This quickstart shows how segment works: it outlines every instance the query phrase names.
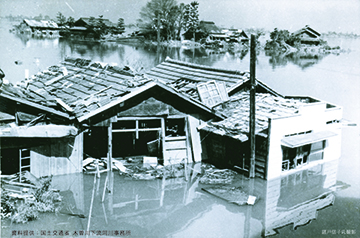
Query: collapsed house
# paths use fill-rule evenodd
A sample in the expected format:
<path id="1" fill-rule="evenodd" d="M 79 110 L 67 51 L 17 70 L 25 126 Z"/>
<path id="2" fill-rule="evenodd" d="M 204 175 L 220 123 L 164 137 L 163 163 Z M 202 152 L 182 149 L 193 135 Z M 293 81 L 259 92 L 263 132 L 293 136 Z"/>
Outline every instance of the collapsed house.
<path id="1" fill-rule="evenodd" d="M 2 171 L 11 166 L 18 172 L 27 169 L 36 176 L 41 176 L 81 172 L 83 159 L 88 157 L 99 158 L 110 156 L 116 158 L 123 158 L 135 156 L 154 156 L 164 165 L 186 162 L 197 162 L 205 160 L 245 171 L 249 170 L 248 120 L 249 114 L 249 73 L 217 68 L 167 59 L 144 74 L 136 74 L 127 67 L 123 68 L 89 60 L 68 58 L 59 65 L 53 66 L 23 82 L 19 88 L 3 83 L 0 89 L 1 106 L 0 111 L 7 114 L 7 118 L 13 118 L 13 123 L 3 123 L 0 133 Z M 258 80 L 257 87 L 256 175 L 268 180 L 312 162 L 325 161 L 340 157 L 340 145 L 341 133 L 339 124 L 342 114 L 342 108 L 310 97 L 284 97 Z M 27 159 L 26 165 L 21 164 L 23 159 Z M 48 131 L 57 131 L 53 135 Z"/>

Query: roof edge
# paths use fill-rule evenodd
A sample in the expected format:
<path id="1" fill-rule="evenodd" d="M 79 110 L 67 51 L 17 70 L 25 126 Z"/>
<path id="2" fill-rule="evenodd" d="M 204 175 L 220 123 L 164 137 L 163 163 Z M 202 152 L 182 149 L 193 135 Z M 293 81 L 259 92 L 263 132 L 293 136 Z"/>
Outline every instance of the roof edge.
<path id="1" fill-rule="evenodd" d="M 190 63 L 176 60 L 169 58 L 171 57 L 166 57 L 165 62 L 173 63 L 176 64 L 180 65 L 194 68 L 207 70 L 210 71 L 219 72 L 236 74 L 240 75 L 244 75 L 246 73 L 243 71 L 233 70 L 221 68 L 216 68 L 208 66 L 197 64 Z"/>

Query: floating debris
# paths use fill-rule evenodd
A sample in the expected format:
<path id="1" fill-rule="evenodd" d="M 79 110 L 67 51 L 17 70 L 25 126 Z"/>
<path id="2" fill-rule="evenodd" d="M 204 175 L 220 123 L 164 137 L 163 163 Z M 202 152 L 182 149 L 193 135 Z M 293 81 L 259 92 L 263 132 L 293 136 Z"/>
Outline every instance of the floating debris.
<path id="1" fill-rule="evenodd" d="M 231 203 L 233 203 L 237 205 L 246 205 L 246 204 L 250 205 L 254 205 L 257 198 L 254 196 L 250 195 L 244 191 L 245 190 L 241 187 L 233 187 L 217 185 L 217 186 L 212 187 L 204 188 L 201 189 L 215 196 L 225 200 Z"/>
<path id="2" fill-rule="evenodd" d="M 231 184 L 234 178 L 237 173 L 236 172 L 229 169 L 217 169 L 215 166 L 211 165 L 205 165 L 204 174 L 200 179 L 200 183 L 205 184 Z"/>
<path id="3" fill-rule="evenodd" d="M 2 176 L 1 193 L 1 219 L 8 218 L 13 222 L 18 223 L 25 223 L 38 218 L 39 213 L 44 212 L 55 212 L 60 207 L 60 203 L 62 199 L 57 190 L 50 189 L 52 177 L 45 177 L 39 179 L 27 171 L 24 175 L 23 174 L 25 182 L 13 182 L 14 178 L 18 179 L 17 175 L 9 176 Z"/>

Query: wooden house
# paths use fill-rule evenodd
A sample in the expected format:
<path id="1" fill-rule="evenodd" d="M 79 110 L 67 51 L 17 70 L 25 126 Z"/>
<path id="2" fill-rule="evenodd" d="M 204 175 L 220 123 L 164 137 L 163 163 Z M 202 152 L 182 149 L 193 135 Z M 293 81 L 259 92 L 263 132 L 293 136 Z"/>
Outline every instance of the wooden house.
<path id="1" fill-rule="evenodd" d="M 159 80 L 154 77 L 150 78 L 158 69 L 153 69 L 146 75 L 136 75 L 125 69 L 98 62 L 93 62 L 89 60 L 68 58 L 59 65 L 53 66 L 31 78 L 23 88 L 16 88 L 5 84 L 1 86 L 0 99 L 5 103 L 0 106 L 0 111 L 19 118 L 25 114 L 29 115 L 25 125 L 40 129 L 47 126 L 61 125 L 70 126 L 68 133 L 63 133 L 55 138 L 44 136 L 33 144 L 28 142 L 33 140 L 36 135 L 36 131 L 24 138 L 4 134 L 0 135 L 1 152 L 10 155 L 2 159 L 3 166 L 9 163 L 15 163 L 22 170 L 21 160 L 26 157 L 30 159 L 28 167 L 35 176 L 42 176 L 78 172 L 82 171 L 82 160 L 88 156 L 99 158 L 106 157 L 110 152 L 114 158 L 142 155 L 149 155 L 158 157 L 165 165 L 173 163 L 201 161 L 201 154 L 200 137 L 196 127 L 208 120 L 219 120 L 225 117 L 212 111 L 210 105 L 223 101 L 226 77 L 217 84 L 213 79 L 221 73 L 213 72 L 213 78 L 208 74 L 206 79 L 198 79 L 189 76 L 189 83 L 178 84 L 184 79 L 174 73 L 171 80 Z M 206 104 L 186 93 L 191 93 L 197 90 L 194 81 L 204 93 L 199 95 L 206 100 Z M 1 132 L 9 131 L 10 126 L 20 129 L 20 119 L 5 128 Z M 214 86 L 218 96 L 209 97 L 208 93 Z M 71 126 L 75 126 L 79 131 L 75 136 L 71 132 Z M 233 84 L 238 80 L 230 79 Z M 38 117 L 42 117 L 41 126 Z M 176 73 L 183 76 L 187 74 Z"/>
<path id="2" fill-rule="evenodd" d="M 230 42 L 240 42 L 244 43 L 249 42 L 249 37 L 243 30 L 239 29 L 229 29 L 224 31 L 230 38 Z"/>
<path id="3" fill-rule="evenodd" d="M 36 20 L 24 19 L 16 28 L 17 32 L 19 33 L 23 33 L 32 34 L 36 36 L 51 37 L 58 37 L 59 35 L 59 31 L 60 29 L 56 23 L 50 20 L 44 21 L 46 20 Z"/>
<path id="4" fill-rule="evenodd" d="M 310 45 L 316 45 L 320 44 L 320 38 L 321 34 L 315 30 L 313 29 L 308 25 L 306 25 L 306 26 L 292 33 L 292 35 L 299 37 L 300 39 L 301 44 Z"/>
<path id="5" fill-rule="evenodd" d="M 92 23 L 92 21 L 91 18 L 87 17 L 82 17 L 75 21 L 74 26 L 83 27 L 91 27 L 101 22 L 102 23 L 107 27 L 109 28 L 116 27 L 116 24 L 112 22 L 108 19 L 102 18 L 94 18 Z"/>
<path id="6" fill-rule="evenodd" d="M 2 83 L 0 90 L 0 111 L 15 117 L 15 122 L 11 125 L 19 130 L 21 125 L 45 128 L 58 125 L 68 126 L 59 130 L 55 135 L 34 139 L 38 135 L 34 129 L 27 138 L 10 138 L 6 131 L 10 131 L 9 126 L 0 132 L 1 151 L 17 161 L 20 169 L 22 157 L 30 159 L 29 169 L 37 176 L 78 172 L 82 171 L 81 161 L 88 156 L 97 158 L 110 157 L 155 156 L 165 165 L 185 161 L 189 163 L 205 160 L 247 172 L 249 168 L 248 124 L 249 112 L 249 73 L 240 71 L 216 68 L 168 59 L 142 75 L 136 75 L 128 69 L 83 59 L 68 58 L 59 65 L 52 66 L 33 77 L 20 89 Z M 288 173 L 292 173 L 311 164 L 327 161 L 340 157 L 341 127 L 339 123 L 342 117 L 342 107 L 309 97 L 284 97 L 257 79 L 256 142 L 256 175 L 266 179 L 271 179 Z M 74 137 L 73 126 L 79 131 Z M 3 165 L 8 163 L 2 159 Z"/>
<path id="7" fill-rule="evenodd" d="M 258 82 L 256 97 L 256 145 L 255 172 L 256 176 L 266 179 L 272 179 L 286 174 L 295 172 L 312 165 L 340 158 L 341 152 L 341 130 L 342 108 L 324 101 L 310 97 L 285 97 L 263 86 Z M 210 122 L 199 127 L 203 145 L 203 159 L 208 159 L 214 163 L 228 167 L 235 168 L 248 173 L 250 164 L 249 145 L 249 113 L 250 109 L 249 80 L 235 89 L 228 92 L 230 97 L 228 101 L 213 107 L 215 111 L 223 114 L 228 118 L 218 122 Z"/>

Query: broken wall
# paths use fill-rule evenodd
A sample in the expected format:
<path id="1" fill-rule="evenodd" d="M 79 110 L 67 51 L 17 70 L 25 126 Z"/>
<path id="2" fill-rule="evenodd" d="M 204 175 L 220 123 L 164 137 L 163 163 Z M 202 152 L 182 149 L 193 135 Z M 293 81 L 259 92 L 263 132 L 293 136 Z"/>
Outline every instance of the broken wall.
<path id="1" fill-rule="evenodd" d="M 45 145 L 34 147 L 31 148 L 30 157 L 31 158 L 30 165 L 30 172 L 38 177 L 45 176 L 67 174 L 74 173 L 78 173 L 82 172 L 83 148 L 83 133 L 81 133 L 74 138 L 67 138 L 55 141 L 56 142 Z"/>

